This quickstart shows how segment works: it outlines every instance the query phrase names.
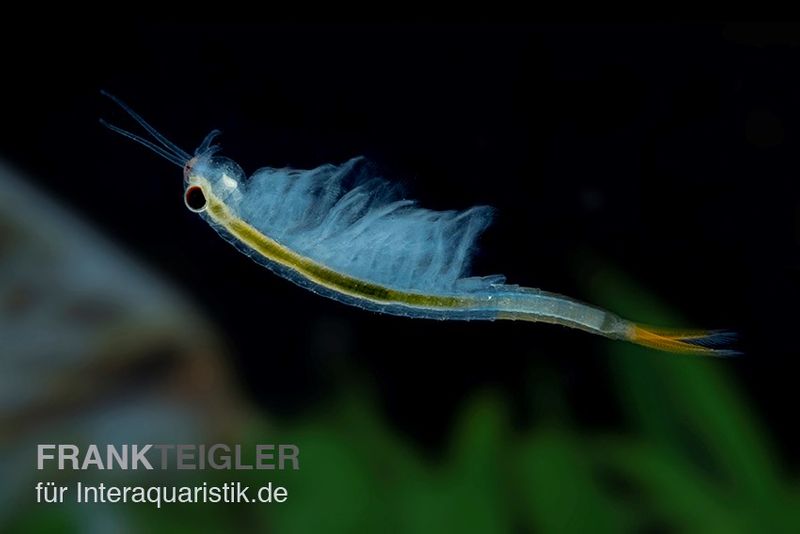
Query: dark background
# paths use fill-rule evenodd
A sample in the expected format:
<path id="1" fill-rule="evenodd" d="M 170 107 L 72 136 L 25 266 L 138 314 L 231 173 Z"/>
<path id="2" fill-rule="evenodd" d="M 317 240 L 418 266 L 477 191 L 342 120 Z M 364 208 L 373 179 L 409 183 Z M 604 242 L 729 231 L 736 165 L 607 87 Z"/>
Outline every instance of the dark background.
<path id="1" fill-rule="evenodd" d="M 490 384 L 508 391 L 520 422 L 529 417 L 525 376 L 542 369 L 542 381 L 562 382 L 583 424 L 604 426 L 618 419 L 618 407 L 605 377 L 608 341 L 558 327 L 508 323 L 438 323 L 374 315 L 317 297 L 276 277 L 238 253 L 183 207 L 181 170 L 98 125 L 99 116 L 133 131 L 136 125 L 98 92 L 104 88 L 125 100 L 170 139 L 191 152 L 211 128 L 221 128 L 223 150 L 249 173 L 264 165 L 306 168 L 365 154 L 429 208 L 445 209 L 488 203 L 499 210 L 495 224 L 484 234 L 474 268 L 475 274 L 505 273 L 509 281 L 587 299 L 585 280 L 596 257 L 622 271 L 683 315 L 688 326 L 736 329 L 745 356 L 725 363 L 751 397 L 786 459 L 796 463 L 799 441 L 794 435 L 798 362 L 796 345 L 799 214 L 797 160 L 800 133 L 800 28 L 790 25 L 508 26 L 117 25 L 28 29 L 26 40 L 4 35 L 2 156 L 184 289 L 225 331 L 248 394 L 266 409 L 288 417 L 322 402 L 342 368 L 359 369 L 378 384 L 383 412 L 435 456 L 456 405 L 473 389 Z"/>

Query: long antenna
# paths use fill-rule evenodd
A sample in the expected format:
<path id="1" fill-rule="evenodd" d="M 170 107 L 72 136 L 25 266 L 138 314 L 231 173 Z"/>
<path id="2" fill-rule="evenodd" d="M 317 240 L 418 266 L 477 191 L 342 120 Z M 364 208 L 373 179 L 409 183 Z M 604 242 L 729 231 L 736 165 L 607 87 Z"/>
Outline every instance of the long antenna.
<path id="1" fill-rule="evenodd" d="M 120 99 L 101 89 L 101 94 L 107 97 L 119 106 L 149 133 L 161 146 L 144 138 L 109 123 L 103 119 L 100 119 L 100 123 L 111 130 L 132 140 L 144 146 L 173 163 L 182 167 L 191 157 L 188 153 L 170 141 L 142 118 Z"/>

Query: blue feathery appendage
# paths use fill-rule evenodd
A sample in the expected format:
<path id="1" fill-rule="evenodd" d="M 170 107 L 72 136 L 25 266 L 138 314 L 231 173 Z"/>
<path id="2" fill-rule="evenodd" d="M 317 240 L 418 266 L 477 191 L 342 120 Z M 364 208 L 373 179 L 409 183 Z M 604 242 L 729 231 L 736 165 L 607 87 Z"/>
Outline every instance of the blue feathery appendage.
<path id="1" fill-rule="evenodd" d="M 364 158 L 354 158 L 341 165 L 324 165 L 311 170 L 265 168 L 258 171 L 244 184 L 237 199 L 229 198 L 230 207 L 243 219 L 268 236 L 299 253 L 344 274 L 401 290 L 448 294 L 480 291 L 504 282 L 503 276 L 466 278 L 478 235 L 490 224 L 493 209 L 484 205 L 462 211 L 434 211 L 418 207 L 414 201 L 403 199 L 398 187 L 378 177 Z"/>

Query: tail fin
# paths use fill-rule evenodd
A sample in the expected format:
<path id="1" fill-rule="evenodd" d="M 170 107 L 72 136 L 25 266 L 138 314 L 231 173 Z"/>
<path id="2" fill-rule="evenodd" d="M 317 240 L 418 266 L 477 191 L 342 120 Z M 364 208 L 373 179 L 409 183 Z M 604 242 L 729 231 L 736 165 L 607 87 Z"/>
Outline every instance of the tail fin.
<path id="1" fill-rule="evenodd" d="M 741 355 L 741 352 L 728 348 L 736 339 L 736 334 L 730 331 L 718 330 L 694 330 L 664 329 L 634 324 L 630 331 L 628 339 L 637 344 L 661 350 L 679 353 L 703 356 L 728 357 Z"/>

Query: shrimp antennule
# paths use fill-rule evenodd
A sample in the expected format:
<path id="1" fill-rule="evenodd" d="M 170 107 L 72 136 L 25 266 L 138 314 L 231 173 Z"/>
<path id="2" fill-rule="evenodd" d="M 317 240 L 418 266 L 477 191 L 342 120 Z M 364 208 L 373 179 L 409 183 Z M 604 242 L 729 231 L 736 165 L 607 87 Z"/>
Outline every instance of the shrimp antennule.
<path id="1" fill-rule="evenodd" d="M 99 122 L 104 126 L 115 132 L 128 138 L 146 147 L 171 162 L 181 167 L 192 157 L 188 153 L 169 140 L 148 123 L 121 100 L 107 92 L 101 90 L 101 94 L 107 97 L 119 106 L 151 135 L 161 146 L 142 137 L 109 123 L 101 118 Z"/>

